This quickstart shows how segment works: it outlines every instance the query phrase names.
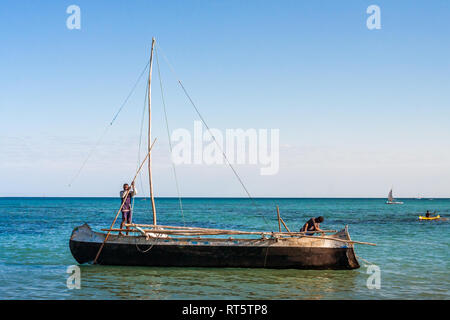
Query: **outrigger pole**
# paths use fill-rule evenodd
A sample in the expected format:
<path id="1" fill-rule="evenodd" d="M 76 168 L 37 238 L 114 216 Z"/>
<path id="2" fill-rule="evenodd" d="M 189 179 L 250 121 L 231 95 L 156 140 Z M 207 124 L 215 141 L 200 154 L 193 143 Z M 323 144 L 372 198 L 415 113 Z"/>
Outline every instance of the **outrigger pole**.
<path id="1" fill-rule="evenodd" d="M 152 41 L 150 58 L 149 67 L 148 90 L 148 109 L 149 113 L 148 136 L 148 152 L 149 158 L 148 162 L 149 184 L 151 201 L 153 214 L 153 224 L 157 226 L 156 211 L 155 202 L 154 200 L 153 189 L 151 169 L 151 154 L 150 156 L 151 148 L 151 93 L 151 85 L 152 67 L 153 55 L 155 40 L 153 36 Z"/>
<path id="2" fill-rule="evenodd" d="M 132 185 L 134 183 L 139 173 L 147 159 L 150 155 L 150 152 L 153 146 L 156 141 L 156 137 L 151 145 L 150 144 L 149 151 L 138 169 L 132 181 Z M 99 249 L 95 258 L 92 264 L 96 264 L 98 258 L 105 244 L 109 237 L 111 231 L 108 231 L 108 232 L 104 240 Z M 111 225 L 110 229 L 112 229 L 126 201 L 122 201 L 122 204 L 119 209 Z M 125 194 L 124 196 L 125 200 L 130 192 L 131 188 L 129 188 Z"/>

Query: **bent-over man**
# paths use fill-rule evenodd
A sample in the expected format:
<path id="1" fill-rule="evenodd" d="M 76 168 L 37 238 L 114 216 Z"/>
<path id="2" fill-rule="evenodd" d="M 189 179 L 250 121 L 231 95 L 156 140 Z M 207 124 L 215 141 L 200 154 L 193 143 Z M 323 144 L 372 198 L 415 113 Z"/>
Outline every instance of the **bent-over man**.
<path id="1" fill-rule="evenodd" d="M 303 226 L 300 230 L 300 232 L 306 232 L 305 235 L 312 235 L 316 232 L 318 232 L 322 231 L 320 228 L 320 223 L 324 221 L 324 217 L 323 216 L 319 216 L 319 217 L 309 219 Z"/>

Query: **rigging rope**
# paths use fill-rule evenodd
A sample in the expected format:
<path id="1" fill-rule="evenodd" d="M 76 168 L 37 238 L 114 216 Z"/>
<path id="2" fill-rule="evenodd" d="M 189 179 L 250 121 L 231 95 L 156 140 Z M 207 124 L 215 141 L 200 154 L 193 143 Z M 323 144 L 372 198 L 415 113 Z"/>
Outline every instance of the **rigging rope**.
<path id="1" fill-rule="evenodd" d="M 163 89 L 162 80 L 158 55 L 156 48 L 155 49 L 155 53 L 157 65 L 160 88 L 163 107 L 167 133 L 170 153 L 171 157 L 171 161 L 174 175 L 176 186 L 179 202 L 180 209 L 184 226 L 186 226 L 185 221 L 182 203 L 180 190 L 176 171 L 175 164 L 172 160 L 172 145 L 171 141 L 169 125 L 168 120 L 166 107 Z"/>
<path id="2" fill-rule="evenodd" d="M 138 162 L 137 166 L 139 166 L 140 161 L 140 157 L 142 141 L 143 128 L 144 124 L 144 119 L 147 107 L 146 103 L 147 101 L 148 86 L 146 86 L 146 90 L 144 100 L 143 110 L 142 113 L 140 129 L 139 141 L 138 150 Z M 140 171 L 139 174 L 139 178 L 141 189 L 144 195 L 143 181 L 142 183 L 142 175 Z"/>
<path id="3" fill-rule="evenodd" d="M 366 266 L 370 265 L 374 265 L 376 264 L 372 263 L 365 259 L 355 254 L 356 257 L 360 259 L 364 262 L 368 264 Z"/>
<path id="4" fill-rule="evenodd" d="M 71 180 L 68 185 L 70 187 L 81 172 L 92 155 L 94 151 L 98 146 L 103 139 L 109 129 L 113 124 L 118 116 L 119 115 L 131 96 L 136 88 L 140 80 L 147 69 L 148 65 L 149 67 L 149 62 L 147 62 L 147 63 L 142 71 L 139 76 L 131 90 L 124 101 L 123 102 L 118 110 L 115 114 L 110 122 L 105 128 L 105 129 L 102 134 L 88 154 L 88 155 L 75 175 Z"/>
<path id="5" fill-rule="evenodd" d="M 154 245 L 158 243 L 160 238 L 158 237 L 157 236 L 156 243 L 154 241 L 151 245 L 150 244 L 148 248 L 144 250 L 139 248 L 138 243 L 137 245 L 137 241 L 138 237 L 135 237 L 135 245 L 137 250 L 141 253 L 146 253 L 152 249 Z"/>
<path id="6" fill-rule="evenodd" d="M 235 169 L 231 163 L 228 159 L 223 149 L 217 141 L 206 122 L 200 113 L 197 107 L 188 93 L 186 89 L 177 75 L 167 58 L 162 51 L 163 51 L 157 41 L 156 45 L 161 51 L 163 57 L 181 88 L 195 110 L 200 119 L 207 129 L 210 135 L 214 141 L 217 145 L 229 167 L 230 167 L 236 177 L 254 206 L 257 207 L 256 203 L 245 185 Z M 266 218 L 261 214 L 263 218 L 265 223 L 268 224 Z"/>
<path id="7" fill-rule="evenodd" d="M 146 105 L 148 88 L 146 85 L 146 93 L 144 99 L 144 105 L 141 118 L 140 132 L 139 135 L 138 154 L 138 161 L 136 170 L 138 170 L 141 160 L 140 162 L 141 145 L 143 129 L 144 117 L 145 117 Z M 141 192 L 144 194 L 144 190 L 142 180 L 142 175 L 140 171 L 139 172 L 139 180 L 141 188 Z M 132 201 L 131 208 L 134 214 L 133 208 L 134 210 L 135 197 L 132 197 Z M 144 199 L 145 201 L 145 196 Z"/>

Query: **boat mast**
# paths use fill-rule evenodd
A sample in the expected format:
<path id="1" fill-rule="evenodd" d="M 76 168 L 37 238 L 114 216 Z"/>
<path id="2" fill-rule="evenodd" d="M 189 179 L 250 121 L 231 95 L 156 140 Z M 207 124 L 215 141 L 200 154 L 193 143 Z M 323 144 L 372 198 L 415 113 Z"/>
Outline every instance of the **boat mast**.
<path id="1" fill-rule="evenodd" d="M 148 159 L 148 168 L 149 178 L 150 194 L 153 214 L 153 224 L 155 225 L 157 224 L 156 215 L 156 210 L 153 192 L 152 176 L 151 171 L 151 87 L 152 65 L 153 55 L 155 40 L 153 36 L 152 41 L 150 58 L 149 67 L 148 90 L 148 109 L 149 113 L 148 136 L 148 151 L 150 155 Z"/>

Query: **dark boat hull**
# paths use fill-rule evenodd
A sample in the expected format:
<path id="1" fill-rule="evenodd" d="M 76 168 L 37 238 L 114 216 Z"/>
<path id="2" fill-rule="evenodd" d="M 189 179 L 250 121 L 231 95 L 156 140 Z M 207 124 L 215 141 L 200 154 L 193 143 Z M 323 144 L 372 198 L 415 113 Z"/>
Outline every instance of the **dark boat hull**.
<path id="1" fill-rule="evenodd" d="M 290 247 L 282 248 L 278 247 L 270 248 L 257 247 L 199 246 L 186 246 L 156 245 L 142 246 L 138 249 L 135 245 L 123 244 L 110 244 L 106 243 L 97 261 L 98 264 L 111 265 L 138 266 L 206 267 L 231 267 L 254 268 L 284 268 L 307 269 L 353 269 L 359 267 L 354 256 L 353 249 L 349 248 L 334 249 L 330 248 L 308 248 Z M 70 249 L 75 259 L 81 264 L 93 261 L 100 245 L 96 243 L 70 241 Z"/>
<path id="2" fill-rule="evenodd" d="M 231 267 L 254 268 L 282 268 L 305 269 L 354 269 L 359 267 L 353 247 L 341 242 L 339 247 L 310 247 L 286 245 L 278 245 L 279 241 L 266 239 L 258 241 L 253 245 L 245 245 L 250 241 L 233 241 L 235 245 L 222 245 L 201 240 L 191 241 L 183 241 L 173 244 L 173 240 L 163 240 L 159 243 L 143 244 L 141 237 L 121 237 L 126 239 L 128 243 L 107 242 L 104 247 L 97 261 L 98 264 L 107 265 L 141 266 L 178 267 Z M 74 258 L 81 264 L 93 262 L 101 244 L 101 236 L 97 239 L 79 242 L 73 234 L 70 241 L 70 249 Z M 94 233 L 97 237 L 104 234 Z"/>

